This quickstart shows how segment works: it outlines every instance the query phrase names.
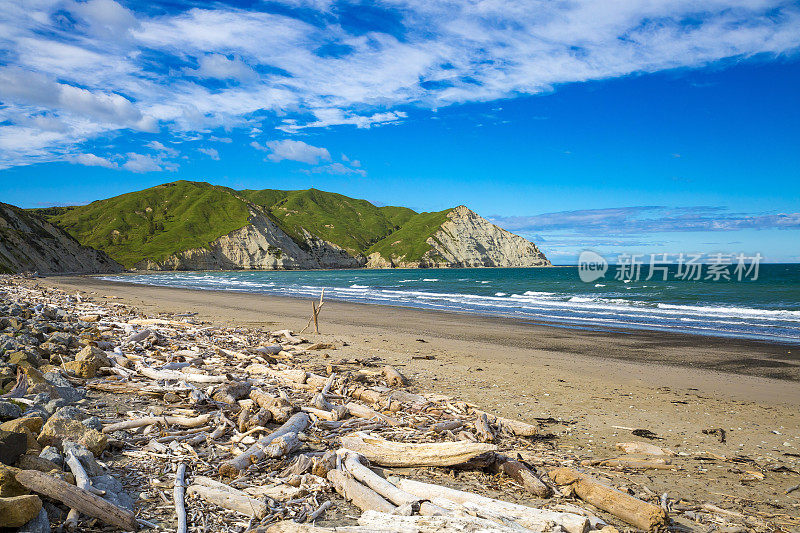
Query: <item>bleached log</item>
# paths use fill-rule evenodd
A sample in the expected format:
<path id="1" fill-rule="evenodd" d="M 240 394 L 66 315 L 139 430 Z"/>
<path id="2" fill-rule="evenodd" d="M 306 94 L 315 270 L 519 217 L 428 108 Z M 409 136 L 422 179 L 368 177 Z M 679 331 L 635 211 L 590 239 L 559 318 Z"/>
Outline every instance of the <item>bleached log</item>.
<path id="1" fill-rule="evenodd" d="M 501 427 L 518 436 L 534 436 L 538 434 L 538 426 L 533 425 L 528 423 L 495 415 L 477 409 L 473 409 L 473 413 L 478 416 L 482 415 L 486 415 L 488 422 L 495 425 L 499 428 Z"/>
<path id="2" fill-rule="evenodd" d="M 185 476 L 186 466 L 184 463 L 180 463 L 177 468 L 175 481 L 174 485 L 173 496 L 177 521 L 176 533 L 187 533 L 187 519 L 185 505 L 185 491 L 186 487 L 185 482 Z"/>
<path id="3" fill-rule="evenodd" d="M 363 485 L 340 470 L 332 470 L 327 473 L 327 478 L 332 484 L 337 493 L 354 504 L 363 511 L 374 510 L 386 513 L 391 513 L 395 508 L 395 506 L 371 489 Z"/>
<path id="4" fill-rule="evenodd" d="M 138 531 L 139 525 L 133 512 L 119 507 L 89 491 L 77 487 L 57 478 L 44 473 L 32 470 L 22 470 L 16 474 L 16 480 L 27 489 L 60 502 L 81 513 L 100 520 L 105 523 L 115 526 L 125 531 Z"/>
<path id="5" fill-rule="evenodd" d="M 615 447 L 627 454 L 640 454 L 658 456 L 674 456 L 676 455 L 674 451 L 664 448 L 659 447 L 649 443 L 637 442 L 626 442 L 624 443 L 617 443 Z"/>
<path id="6" fill-rule="evenodd" d="M 110 433 L 115 431 L 131 429 L 154 424 L 173 425 L 178 425 L 183 427 L 192 428 L 203 426 L 211 420 L 212 414 L 205 414 L 195 417 L 173 416 L 154 416 L 120 422 L 105 426 L 102 430 L 103 433 Z"/>
<path id="7" fill-rule="evenodd" d="M 372 463 L 383 466 L 403 467 L 450 466 L 462 463 L 484 453 L 496 450 L 496 446 L 492 444 L 474 443 L 465 441 L 415 444 L 389 441 L 382 438 L 359 432 L 341 438 L 343 447 L 363 455 Z"/>
<path id="8" fill-rule="evenodd" d="M 287 329 L 285 330 L 281 330 L 270 333 L 274 337 L 284 337 L 288 343 L 293 345 L 300 344 L 305 341 L 301 338 L 293 336 L 292 331 Z"/>
<path id="9" fill-rule="evenodd" d="M 502 473 L 513 479 L 521 485 L 528 491 L 540 498 L 548 498 L 551 494 L 551 489 L 543 482 L 526 466 L 521 462 L 500 454 L 497 454 L 494 462 L 489 466 L 490 470 L 496 473 Z"/>
<path id="10" fill-rule="evenodd" d="M 67 449 L 65 456 L 65 460 L 70 470 L 73 474 L 75 478 L 75 483 L 77 487 L 94 493 L 103 496 L 102 491 L 93 490 L 88 476 L 84 468 L 71 449 Z M 70 510 L 63 526 L 69 530 L 76 529 L 80 514 L 75 508 Z"/>
<path id="11" fill-rule="evenodd" d="M 408 493 L 401 490 L 385 479 L 376 474 L 371 470 L 360 462 L 358 454 L 350 452 L 346 456 L 344 463 L 345 468 L 352 474 L 355 479 L 372 489 L 395 505 L 400 506 L 410 504 L 419 506 L 419 514 L 430 516 L 448 514 L 447 510 L 432 504 Z"/>
<path id="12" fill-rule="evenodd" d="M 259 520 L 265 517 L 269 510 L 266 504 L 259 500 L 252 498 L 243 492 L 221 483 L 214 481 L 209 478 L 205 478 L 201 483 L 197 478 L 194 482 L 187 490 L 187 495 L 196 495 L 203 499 L 220 507 L 231 510 L 250 516 Z"/>
<path id="13" fill-rule="evenodd" d="M 374 418 L 382 421 L 391 426 L 398 426 L 402 424 L 402 422 L 395 418 L 384 415 L 370 408 L 353 402 L 349 402 L 344 406 L 350 414 L 359 418 L 370 419 Z"/>
<path id="14" fill-rule="evenodd" d="M 550 470 L 548 474 L 551 480 L 559 486 L 570 486 L 579 498 L 593 505 L 610 513 L 624 521 L 638 528 L 648 531 L 653 531 L 664 527 L 668 521 L 667 513 L 659 506 L 642 501 L 605 484 L 587 475 L 570 468 L 562 467 Z"/>
<path id="15" fill-rule="evenodd" d="M 391 387 L 401 387 L 407 385 L 407 380 L 397 369 L 390 365 L 385 365 L 383 369 L 383 374 L 386 380 L 387 384 Z"/>
<path id="16" fill-rule="evenodd" d="M 403 478 L 390 479 L 397 487 L 411 494 L 421 498 L 425 498 L 442 507 L 456 509 L 458 505 L 470 505 L 474 508 L 483 509 L 495 514 L 510 517 L 523 526 L 538 531 L 542 530 L 546 531 L 554 525 L 559 525 L 569 533 L 585 533 L 589 527 L 589 520 L 585 517 L 570 513 L 565 513 L 530 507 L 494 499 L 472 493 Z"/>
<path id="17" fill-rule="evenodd" d="M 309 418 L 306 413 L 300 412 L 291 416 L 288 421 L 271 433 L 263 437 L 249 448 L 245 451 L 233 459 L 222 464 L 219 469 L 220 474 L 231 477 L 237 476 L 253 463 L 264 459 L 266 456 L 264 449 L 274 440 L 289 433 L 299 433 L 306 429 L 309 424 Z"/>
<path id="18" fill-rule="evenodd" d="M 361 515 L 358 522 L 363 531 L 378 532 L 409 533 L 436 533 L 440 532 L 465 533 L 519 533 L 532 530 L 506 526 L 490 520 L 467 515 L 423 516 L 416 515 L 412 516 L 400 516 L 371 511 L 367 511 Z"/>
<path id="19" fill-rule="evenodd" d="M 388 396 L 383 395 L 381 392 L 361 387 L 357 387 L 350 392 L 350 396 L 355 399 L 358 400 L 373 404 L 389 404 L 387 406 L 389 410 L 394 412 L 399 410 L 403 407 L 400 401 L 390 400 Z"/>
<path id="20" fill-rule="evenodd" d="M 445 431 L 451 431 L 459 429 L 464 426 L 462 420 L 448 420 L 431 425 L 431 429 L 437 433 L 441 433 Z"/>
<path id="21" fill-rule="evenodd" d="M 137 371 L 144 376 L 156 380 L 183 380 L 189 382 L 208 384 L 224 383 L 228 381 L 227 376 L 217 376 L 204 374 L 188 373 L 170 370 L 156 370 L 139 364 Z"/>

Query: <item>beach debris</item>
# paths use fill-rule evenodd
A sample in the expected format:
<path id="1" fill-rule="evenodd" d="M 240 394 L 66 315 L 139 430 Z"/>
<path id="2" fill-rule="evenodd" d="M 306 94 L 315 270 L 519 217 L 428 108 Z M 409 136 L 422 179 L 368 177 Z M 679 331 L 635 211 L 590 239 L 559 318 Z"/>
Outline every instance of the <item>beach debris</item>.
<path id="1" fill-rule="evenodd" d="M 590 476 L 568 467 L 559 467 L 549 471 L 548 475 L 553 482 L 560 487 L 568 487 L 581 499 L 595 506 L 608 512 L 630 524 L 646 531 L 655 531 L 666 526 L 668 522 L 667 513 L 659 506 L 642 501 L 605 484 Z"/>
<path id="2" fill-rule="evenodd" d="M 707 429 L 702 430 L 702 433 L 708 435 L 712 435 L 717 437 L 720 443 L 725 443 L 727 436 L 726 430 L 719 428 L 713 428 Z"/>

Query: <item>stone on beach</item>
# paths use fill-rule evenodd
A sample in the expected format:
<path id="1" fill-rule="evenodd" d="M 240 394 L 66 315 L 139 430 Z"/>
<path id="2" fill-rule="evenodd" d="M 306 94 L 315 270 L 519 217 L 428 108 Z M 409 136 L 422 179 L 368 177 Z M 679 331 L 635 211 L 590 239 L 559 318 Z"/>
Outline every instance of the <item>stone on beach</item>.
<path id="1" fill-rule="evenodd" d="M 23 495 L 12 497 L 0 497 L 0 525 L 7 527 L 19 527 L 26 524 L 38 516 L 42 508 L 42 501 L 37 495 Z"/>

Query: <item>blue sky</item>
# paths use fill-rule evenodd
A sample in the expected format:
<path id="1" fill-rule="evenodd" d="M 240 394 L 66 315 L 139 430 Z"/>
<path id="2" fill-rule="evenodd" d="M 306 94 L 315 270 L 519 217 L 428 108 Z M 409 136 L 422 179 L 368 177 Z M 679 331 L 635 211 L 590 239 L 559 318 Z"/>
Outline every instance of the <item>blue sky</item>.
<path id="1" fill-rule="evenodd" d="M 603 253 L 760 252 L 772 261 L 800 261 L 800 3 L 763 0 L 732 2 L 673 0 L 646 2 L 430 2 L 416 0 L 358 3 L 317 0 L 277 2 L 132 2 L 108 0 L 11 0 L 0 5 L 0 200 L 26 207 L 83 203 L 177 179 L 202 180 L 238 188 L 319 188 L 383 203 L 434 211 L 463 203 L 504 227 L 536 241 L 554 262 L 567 263 L 586 247 Z"/>

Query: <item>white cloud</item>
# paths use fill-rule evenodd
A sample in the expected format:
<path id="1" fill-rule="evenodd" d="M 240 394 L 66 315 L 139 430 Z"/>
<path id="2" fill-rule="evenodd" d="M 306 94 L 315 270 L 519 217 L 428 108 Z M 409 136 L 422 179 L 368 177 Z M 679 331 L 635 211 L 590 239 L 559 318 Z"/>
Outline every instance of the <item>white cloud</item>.
<path id="1" fill-rule="evenodd" d="M 117 163 L 90 153 L 83 153 L 69 157 L 70 162 L 86 166 L 95 166 L 107 168 L 118 168 Z"/>
<path id="2" fill-rule="evenodd" d="M 338 161 L 330 164 L 315 167 L 309 170 L 304 171 L 308 173 L 322 173 L 336 175 L 348 175 L 352 174 L 359 175 L 363 177 L 367 174 L 365 170 L 357 168 L 348 167 Z"/>
<path id="3" fill-rule="evenodd" d="M 121 167 L 125 169 L 137 173 L 142 173 L 167 170 L 172 172 L 178 168 L 174 163 L 164 161 L 163 157 L 157 155 L 156 157 L 144 154 L 132 153 L 127 153 L 127 160 Z"/>
<path id="4" fill-rule="evenodd" d="M 200 147 L 202 148 L 198 148 L 198 151 L 209 156 L 211 159 L 215 160 L 219 160 L 220 158 L 219 153 L 216 149 L 212 148 L 204 148 Z"/>
<path id="5" fill-rule="evenodd" d="M 167 147 L 162 143 L 155 140 L 148 142 L 145 146 L 153 150 L 170 157 L 175 157 L 179 155 L 179 151 L 173 148 Z"/>
<path id="6" fill-rule="evenodd" d="M 327 161 L 331 159 L 329 152 L 326 148 L 312 146 L 302 141 L 286 140 L 280 140 L 276 141 L 269 141 L 264 144 L 271 152 L 267 157 L 270 161 L 277 162 L 284 160 L 296 161 L 314 165 L 322 161 Z"/>
<path id="7" fill-rule="evenodd" d="M 328 0 L 287 0 L 285 5 L 303 8 L 314 24 L 290 16 L 213 4 L 170 11 L 133 11 L 113 0 L 40 0 L 0 2 L 0 53 L 6 66 L 0 67 L 0 143 L 14 148 L 0 155 L 0 165 L 10 166 L 63 158 L 85 140 L 129 130 L 160 131 L 182 138 L 205 136 L 217 128 L 268 131 L 275 127 L 292 134 L 304 129 L 347 125 L 363 128 L 403 122 L 410 107 L 433 109 L 456 103 L 486 101 L 548 91 L 559 84 L 596 80 L 682 67 L 699 67 L 726 58 L 767 57 L 796 51 L 800 45 L 800 6 L 781 0 L 708 0 L 701 5 L 692 0 L 653 0 L 645 2 L 539 1 L 386 0 L 372 5 L 396 17 L 397 36 L 381 30 L 349 32 L 337 15 L 347 3 L 338 3 L 335 11 Z M 330 44 L 341 52 L 323 55 L 316 51 Z M 11 137 L 32 141 L 27 146 Z"/>
<path id="8" fill-rule="evenodd" d="M 252 81 L 258 78 L 258 74 L 248 65 L 238 59 L 230 59 L 223 55 L 219 54 L 211 54 L 200 57 L 199 61 L 199 67 L 196 69 L 186 69 L 188 75 L 195 75 L 202 78 L 233 79 L 243 81 Z"/>

